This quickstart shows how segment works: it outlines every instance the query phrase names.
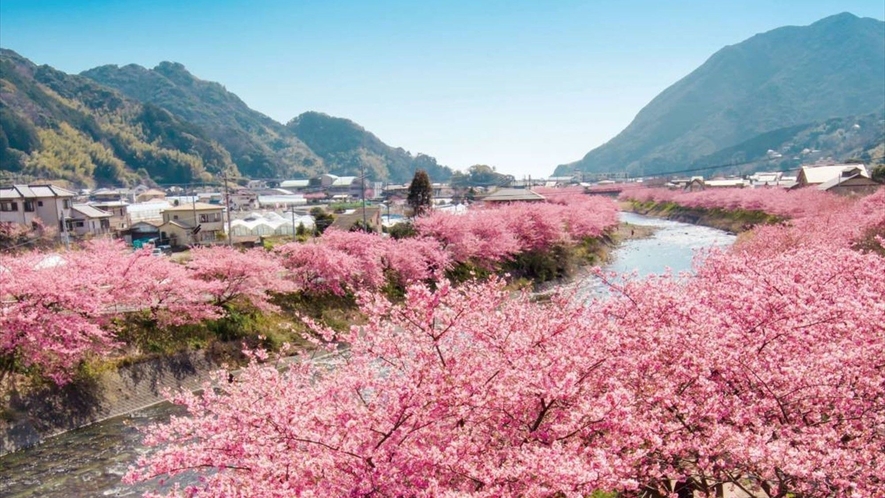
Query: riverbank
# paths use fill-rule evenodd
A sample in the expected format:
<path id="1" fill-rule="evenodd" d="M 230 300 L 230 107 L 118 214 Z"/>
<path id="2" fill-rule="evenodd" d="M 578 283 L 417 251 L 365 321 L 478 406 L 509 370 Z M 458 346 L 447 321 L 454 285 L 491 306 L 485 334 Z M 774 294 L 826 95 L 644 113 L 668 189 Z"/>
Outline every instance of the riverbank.
<path id="1" fill-rule="evenodd" d="M 49 438 L 111 418 L 131 413 L 165 401 L 164 392 L 183 389 L 196 390 L 219 368 L 236 368 L 239 363 L 237 357 L 246 333 L 254 334 L 254 322 L 271 326 L 264 320 L 255 320 L 243 326 L 241 316 L 220 328 L 240 326 L 250 330 L 228 331 L 226 342 L 221 342 L 204 330 L 205 326 L 183 329 L 165 344 L 161 344 L 163 352 L 147 356 L 125 357 L 98 365 L 87 365 L 88 374 L 77 376 L 73 382 L 60 386 L 48 383 L 32 385 L 20 392 L 15 390 L 4 395 L 3 408 L 0 412 L 0 455 L 37 445 Z M 286 321 L 294 323 L 295 316 L 303 315 L 340 330 L 359 320 L 353 299 L 312 299 L 294 296 L 279 296 L 278 303 Z M 579 253 L 577 265 L 598 264 L 609 260 L 611 252 L 623 241 L 649 236 L 654 229 L 621 223 L 618 227 L 609 230 L 602 236 L 568 249 L 569 254 Z M 273 337 L 261 342 L 272 348 L 282 339 L 268 332 Z M 563 283 L 566 279 L 546 282 L 538 285 L 551 288 Z M 129 333 L 127 341 L 138 339 L 143 334 Z M 532 280 L 523 280 L 522 284 L 533 285 Z"/>
<path id="2" fill-rule="evenodd" d="M 664 219 L 709 227 L 733 233 L 739 233 L 750 230 L 757 225 L 781 223 L 784 219 L 761 211 L 747 210 L 733 210 L 694 208 L 682 206 L 672 202 L 656 202 L 622 201 L 618 203 L 622 210 L 646 216 Z"/>
<path id="3" fill-rule="evenodd" d="M 141 428 L 181 413 L 178 407 L 163 403 L 97 423 L 88 422 L 87 427 L 43 440 L 41 445 L 1 457 L 0 466 L 6 468 L 11 478 L 5 484 L 0 482 L 0 495 L 20 496 L 63 497 L 74 495 L 93 496 L 125 494 L 136 495 L 151 489 L 150 485 L 131 487 L 120 483 L 121 476 L 132 462 L 144 452 L 141 442 Z M 625 266 L 629 272 L 636 267 L 635 262 L 640 261 L 647 264 L 640 272 L 662 273 L 667 267 L 679 272 L 688 268 L 695 249 L 722 241 L 708 236 L 712 229 L 653 219 L 642 219 L 635 215 L 622 213 L 620 225 L 606 233 L 608 241 L 603 244 L 609 251 L 605 270 L 618 271 Z M 597 294 L 597 279 L 585 278 L 586 272 L 578 271 L 573 278 L 565 292 L 576 291 L 576 296 Z M 180 380 L 186 388 L 194 385 L 198 388 L 203 380 L 186 383 L 192 373 L 180 368 L 176 375 L 163 377 L 168 386 L 175 389 Z M 147 406 L 164 399 L 157 389 L 148 389 L 150 395 L 142 398 Z M 204 367 L 207 373 L 218 367 L 216 362 Z M 684 254 L 680 257 L 672 246 L 681 246 Z M 720 238 L 733 239 L 720 233 Z"/>
<path id="4" fill-rule="evenodd" d="M 127 414 L 165 401 L 164 392 L 183 389 L 196 390 L 209 379 L 210 373 L 223 366 L 218 349 L 224 346 L 220 345 L 212 350 L 189 351 L 167 356 L 151 358 L 132 364 L 95 373 L 89 378 L 58 387 L 54 385 L 32 390 L 23 395 L 12 394 L 9 399 L 9 405 L 0 424 L 0 455 L 39 444 L 47 438 L 118 416 Z"/>

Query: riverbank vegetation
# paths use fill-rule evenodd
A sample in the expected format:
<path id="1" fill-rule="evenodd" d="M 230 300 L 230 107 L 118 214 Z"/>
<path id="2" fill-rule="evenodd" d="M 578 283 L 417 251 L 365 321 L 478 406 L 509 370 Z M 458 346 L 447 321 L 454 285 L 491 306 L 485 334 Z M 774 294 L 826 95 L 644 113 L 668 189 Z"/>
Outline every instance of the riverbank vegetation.
<path id="1" fill-rule="evenodd" d="M 584 301 L 562 293 L 538 302 L 526 292 L 513 294 L 497 277 L 453 287 L 448 281 L 414 282 L 400 301 L 375 291 L 358 294 L 365 324 L 342 332 L 317 325 L 313 339 L 332 356 L 319 365 L 308 352 L 285 370 L 276 369 L 273 357 L 260 350 L 251 352 L 251 363 L 234 382 L 223 382 L 199 395 L 181 393 L 175 397 L 191 414 L 150 429 L 144 442 L 155 448 L 126 475 L 127 483 L 161 477 L 171 484 L 184 472 L 202 476 L 184 492 L 219 497 L 233 490 L 248 496 L 314 495 L 445 496 L 585 496 L 601 489 L 629 496 L 672 496 L 679 488 L 717 497 L 726 486 L 756 497 L 871 496 L 882 490 L 885 407 L 885 302 L 885 189 L 857 201 L 837 201 L 827 217 L 793 215 L 788 223 L 758 226 L 731 250 L 708 252 L 692 279 L 668 275 L 639 280 L 596 272 L 612 291 L 607 299 Z M 180 492 L 168 483 L 157 488 L 160 495 Z M 340 341 L 350 345 L 345 355 L 337 354 Z"/>
<path id="2" fill-rule="evenodd" d="M 243 251 L 223 246 L 193 249 L 184 263 L 152 256 L 149 250 L 129 251 L 118 243 L 100 239 L 68 252 L 33 252 L 0 255 L 0 273 L 5 275 L 0 286 L 0 384 L 7 388 L 43 378 L 60 385 L 72 381 L 88 362 L 135 361 L 145 356 L 170 354 L 183 349 L 204 348 L 217 341 L 244 341 L 251 347 L 274 347 L 300 339 L 308 321 L 343 330 L 361 319 L 356 297 L 363 292 L 380 292 L 392 299 L 402 299 L 408 286 L 421 283 L 431 285 L 459 272 L 467 276 L 513 273 L 534 282 L 566 275 L 569 268 L 560 263 L 565 253 L 590 261 L 600 242 L 617 224 L 617 206 L 610 201 L 586 197 L 574 191 L 555 194 L 530 217 L 525 208 L 515 205 L 475 210 L 464 216 L 435 213 L 415 220 L 411 236 L 395 239 L 370 233 L 327 230 L 322 236 L 305 241 Z"/>
<path id="3" fill-rule="evenodd" d="M 707 226 L 737 233 L 748 230 L 758 225 L 777 224 L 789 219 L 804 218 L 841 209 L 850 201 L 840 197 L 813 189 L 788 190 L 777 188 L 743 189 L 736 188 L 712 189 L 695 192 L 657 188 L 634 188 L 625 190 L 618 196 L 626 209 L 640 214 Z"/>

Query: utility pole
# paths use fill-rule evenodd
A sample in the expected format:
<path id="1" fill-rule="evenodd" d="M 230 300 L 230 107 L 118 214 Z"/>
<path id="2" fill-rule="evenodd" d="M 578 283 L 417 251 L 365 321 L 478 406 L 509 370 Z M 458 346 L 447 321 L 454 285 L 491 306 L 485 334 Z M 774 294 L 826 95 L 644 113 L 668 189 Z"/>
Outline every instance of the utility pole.
<path id="1" fill-rule="evenodd" d="M 368 232 L 367 215 L 366 210 L 365 187 L 365 164 L 361 161 L 360 165 L 361 175 L 360 179 L 361 183 L 361 196 L 362 200 L 363 220 L 363 230 Z"/>
<path id="2" fill-rule="evenodd" d="M 228 188 L 227 177 L 226 171 L 225 173 L 224 171 L 223 176 L 225 195 L 225 203 L 227 214 L 227 233 L 228 245 L 232 246 L 232 227 L 230 199 L 230 193 Z"/>
<path id="3" fill-rule="evenodd" d="M 194 225 L 191 235 L 194 245 L 197 245 L 197 228 L 200 226 L 198 221 L 196 207 L 196 187 L 191 184 L 192 210 Z"/>

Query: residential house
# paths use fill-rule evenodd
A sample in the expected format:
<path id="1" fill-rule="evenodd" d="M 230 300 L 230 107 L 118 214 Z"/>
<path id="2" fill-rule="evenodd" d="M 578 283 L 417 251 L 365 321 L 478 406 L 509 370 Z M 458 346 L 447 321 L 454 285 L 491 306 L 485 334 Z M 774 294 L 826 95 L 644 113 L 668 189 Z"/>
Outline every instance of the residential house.
<path id="1" fill-rule="evenodd" d="M 482 201 L 486 203 L 498 203 L 521 202 L 545 202 L 545 197 L 529 189 L 501 188 L 484 197 Z"/>
<path id="2" fill-rule="evenodd" d="M 71 211 L 71 217 L 66 220 L 69 231 L 79 237 L 88 236 L 97 236 L 106 235 L 111 233 L 110 222 L 112 215 L 87 204 L 73 204 Z"/>
<path id="3" fill-rule="evenodd" d="M 369 206 L 365 208 L 365 215 L 364 217 L 363 207 L 346 213 L 337 215 L 331 226 L 339 230 L 345 231 L 349 231 L 362 224 L 364 218 L 371 230 L 380 233 L 382 229 L 381 208 L 378 206 Z"/>
<path id="4" fill-rule="evenodd" d="M 253 190 L 249 189 L 238 189 L 231 193 L 229 201 L 231 210 L 235 210 L 239 211 L 243 210 L 250 211 L 258 208 L 258 202 L 259 194 Z"/>
<path id="5" fill-rule="evenodd" d="M 33 184 L 31 185 L 15 185 L 8 187 L 0 187 L 0 222 L 10 222 L 30 226 L 38 218 L 46 227 L 55 227 L 60 233 L 66 230 L 63 220 L 71 217 L 72 200 L 76 194 L 68 190 L 53 185 L 43 184 Z"/>
<path id="6" fill-rule="evenodd" d="M 740 178 L 730 178 L 726 179 L 722 178 L 707 180 L 703 182 L 703 183 L 706 188 L 742 188 L 747 186 L 748 182 Z"/>
<path id="7" fill-rule="evenodd" d="M 135 196 L 135 202 L 140 203 L 147 202 L 153 200 L 166 200 L 166 194 L 164 191 L 157 189 L 149 189 L 140 193 Z"/>
<path id="8" fill-rule="evenodd" d="M 834 165 L 814 166 L 802 166 L 798 174 L 796 184 L 793 188 L 799 188 L 814 185 L 820 185 L 842 176 L 847 171 L 858 170 L 859 174 L 869 178 L 869 173 L 864 164 L 838 164 Z"/>
<path id="9" fill-rule="evenodd" d="M 224 238 L 224 231 L 223 210 L 222 206 L 197 202 L 193 204 L 182 204 L 163 211 L 163 224 L 159 227 L 161 234 L 161 242 L 167 242 L 170 246 L 201 245 L 212 244 Z"/>
<path id="10" fill-rule="evenodd" d="M 90 203 L 91 206 L 111 214 L 111 217 L 109 221 L 111 230 L 117 232 L 127 229 L 130 223 L 127 209 L 130 203 L 120 200 L 116 200 L 114 201 L 110 201 L 94 202 Z"/>
<path id="11" fill-rule="evenodd" d="M 844 168 L 840 175 L 816 187 L 820 190 L 826 191 L 845 196 L 854 195 L 865 195 L 873 193 L 881 187 L 882 185 L 871 179 L 866 173 L 865 169 L 857 168 Z"/>
<path id="12" fill-rule="evenodd" d="M 120 189 L 102 188 L 91 192 L 89 196 L 91 200 L 100 203 L 119 201 L 127 201 L 131 200 L 132 192 L 128 189 Z"/>
<path id="13" fill-rule="evenodd" d="M 280 188 L 287 190 L 293 193 L 303 193 L 307 191 L 310 186 L 310 180 L 306 179 L 299 179 L 297 180 L 287 180 L 280 183 Z"/>
<path id="14" fill-rule="evenodd" d="M 352 197 L 359 197 L 361 193 L 360 185 L 363 184 L 357 176 L 344 176 L 340 177 L 335 175 L 328 174 L 324 174 L 319 177 L 321 188 L 333 197 L 336 195 L 346 195 Z"/>

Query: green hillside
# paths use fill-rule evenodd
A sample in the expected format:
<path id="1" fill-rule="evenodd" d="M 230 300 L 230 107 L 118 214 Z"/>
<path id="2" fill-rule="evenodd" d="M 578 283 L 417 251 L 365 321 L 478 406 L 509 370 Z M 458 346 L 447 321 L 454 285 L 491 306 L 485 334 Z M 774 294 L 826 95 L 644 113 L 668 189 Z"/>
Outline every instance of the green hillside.
<path id="1" fill-rule="evenodd" d="M 257 178 L 290 177 L 310 175 L 323 170 L 323 161 L 303 143 L 288 132 L 283 125 L 264 115 L 251 109 L 241 100 L 218 83 L 204 81 L 194 76 L 180 64 L 164 61 L 152 70 L 132 64 L 121 67 L 114 65 L 101 66 L 81 73 L 81 75 L 119 91 L 128 97 L 155 105 L 204 128 L 209 136 L 223 145 L 244 175 Z"/>
<path id="2" fill-rule="evenodd" d="M 389 178 L 392 182 L 401 183 L 410 181 L 416 169 L 425 169 L 433 181 L 446 181 L 452 176 L 452 171 L 447 167 L 439 165 L 434 158 L 423 154 L 413 155 L 401 148 L 394 148 L 387 145 L 374 135 L 352 121 L 315 112 L 306 112 L 290 121 L 286 126 L 290 131 L 321 157 L 330 168 L 331 173 L 342 175 L 359 175 L 361 166 L 366 168 L 367 176 L 377 178 Z"/>
<path id="3" fill-rule="evenodd" d="M 857 17 L 844 12 L 804 27 L 785 27 L 755 36 L 743 42 L 721 49 L 697 69 L 664 91 L 643 108 L 629 126 L 609 142 L 591 151 L 582 160 L 557 167 L 556 175 L 574 171 L 595 172 L 625 171 L 635 175 L 648 175 L 691 167 L 701 159 L 765 133 L 811 123 L 822 123 L 830 119 L 881 112 L 885 107 L 885 23 L 874 19 Z"/>
<path id="4" fill-rule="evenodd" d="M 60 72 L 48 66 L 39 66 L 11 51 L 0 48 L 0 181 L 29 181 L 33 179 L 63 180 L 72 186 L 129 185 L 137 182 L 184 183 L 208 179 L 214 173 L 226 171 L 236 175 L 237 171 L 228 152 L 198 127 L 154 106 L 142 104 L 85 78 Z"/>
<path id="5" fill-rule="evenodd" d="M 344 175 L 356 175 L 363 166 L 371 179 L 400 182 L 409 181 L 417 168 L 427 169 L 433 179 L 446 179 L 452 174 L 448 168 L 438 165 L 435 159 L 423 154 L 413 155 L 401 148 L 392 148 L 352 121 L 314 112 L 305 113 L 284 125 L 250 108 L 241 100 L 218 83 L 203 81 L 189 73 L 182 64 L 163 62 L 151 70 L 133 64 L 121 67 L 110 65 L 91 69 L 80 74 L 102 84 L 116 89 L 129 97 L 161 107 L 182 118 L 200 125 L 229 151 L 233 160 L 244 175 L 260 178 L 289 178 L 310 176 L 325 172 Z"/>

